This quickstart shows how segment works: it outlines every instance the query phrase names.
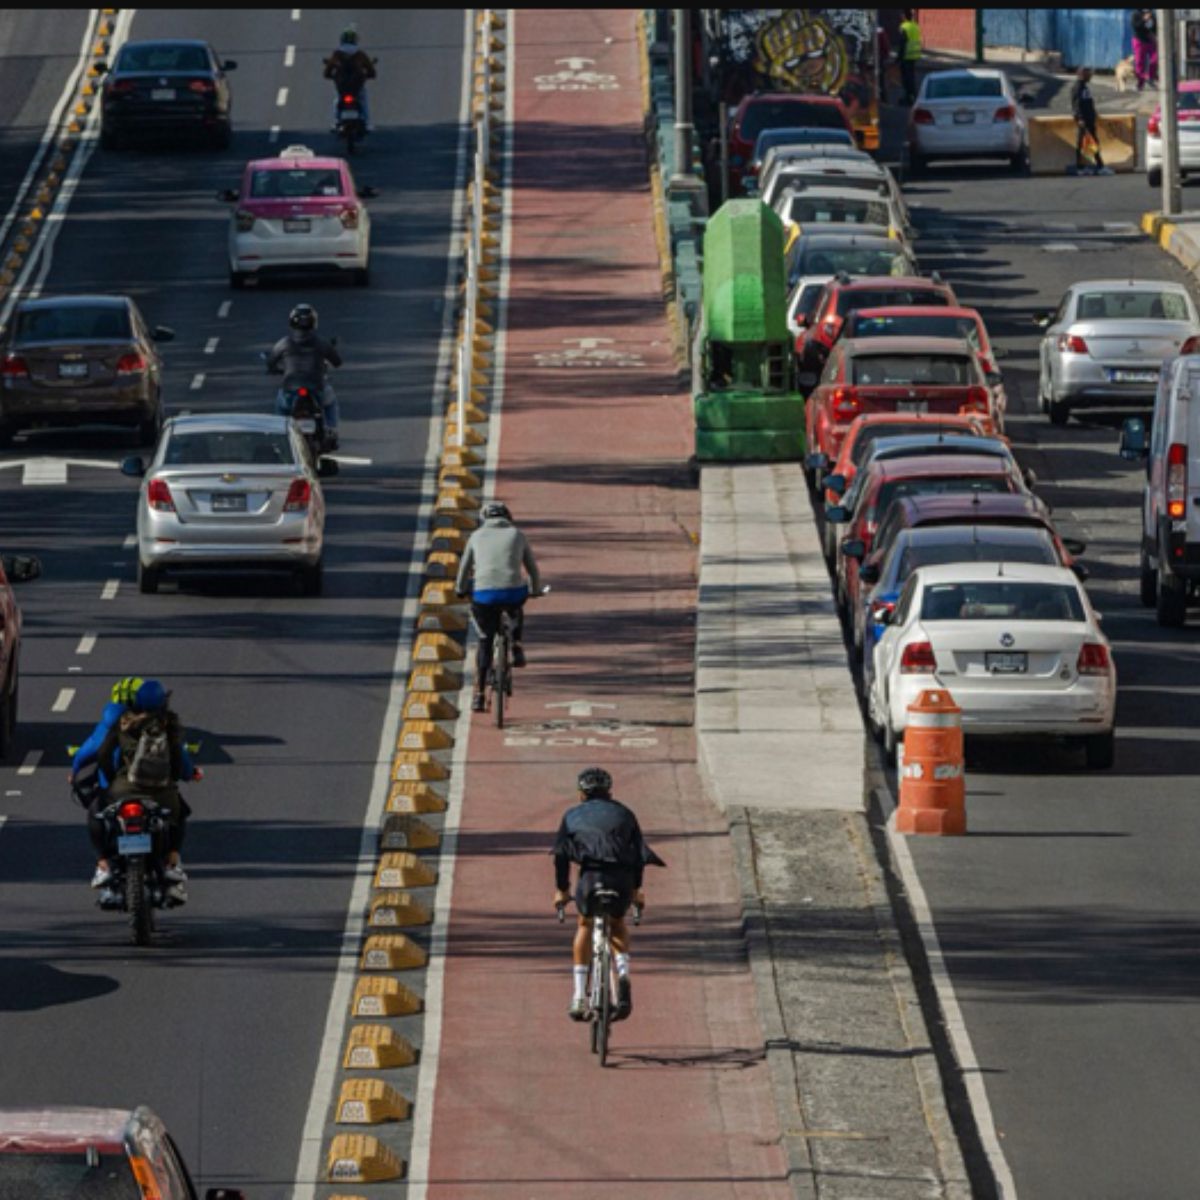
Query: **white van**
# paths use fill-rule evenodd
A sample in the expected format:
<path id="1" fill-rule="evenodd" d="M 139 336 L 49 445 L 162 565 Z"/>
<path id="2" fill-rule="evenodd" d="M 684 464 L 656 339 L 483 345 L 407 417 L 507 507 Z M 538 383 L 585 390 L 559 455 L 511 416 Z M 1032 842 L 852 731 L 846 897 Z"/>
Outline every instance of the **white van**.
<path id="1" fill-rule="evenodd" d="M 1146 473 L 1143 497 L 1140 554 L 1140 597 L 1143 604 L 1155 607 L 1160 626 L 1178 627 L 1185 623 L 1188 601 L 1200 592 L 1200 352 L 1200 338 L 1191 338 L 1183 345 L 1187 353 L 1164 359 L 1154 404 L 1151 432 L 1142 418 L 1131 418 L 1124 422 L 1120 445 L 1120 456 L 1129 461 L 1144 460 Z"/>

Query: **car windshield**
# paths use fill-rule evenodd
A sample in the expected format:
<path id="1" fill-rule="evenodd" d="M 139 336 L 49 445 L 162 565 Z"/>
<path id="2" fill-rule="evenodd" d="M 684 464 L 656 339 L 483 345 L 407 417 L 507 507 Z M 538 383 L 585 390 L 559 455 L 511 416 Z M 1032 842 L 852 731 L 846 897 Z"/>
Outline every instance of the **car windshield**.
<path id="1" fill-rule="evenodd" d="M 985 98 L 1002 97 L 1003 90 L 1000 78 L 993 76 L 982 76 L 966 74 L 956 74 L 944 76 L 932 76 L 926 80 L 925 99 L 932 100 L 967 98 Z"/>
<path id="2" fill-rule="evenodd" d="M 1176 100 L 1177 111 L 1191 111 L 1200 110 L 1200 91 L 1194 90 L 1187 91 L 1177 91 Z"/>
<path id="3" fill-rule="evenodd" d="M 849 312 L 864 308 L 917 306 L 947 306 L 951 303 L 942 291 L 931 288 L 912 287 L 908 288 L 883 289 L 856 288 L 843 290 L 838 298 L 838 314 L 844 316 Z"/>
<path id="4" fill-rule="evenodd" d="M 859 385 L 890 386 L 918 385 L 923 386 L 962 386 L 976 383 L 972 360 L 964 355 L 916 354 L 859 355 L 852 359 L 852 383 Z"/>
<path id="5" fill-rule="evenodd" d="M 1156 290 L 1133 290 L 1080 292 L 1078 299 L 1076 320 L 1094 320 L 1161 319 L 1176 321 L 1188 321 L 1190 316 L 1185 295 L 1178 291 Z"/>
<path id="6" fill-rule="evenodd" d="M 1085 617 L 1082 603 L 1075 588 L 1063 585 L 1037 582 L 1020 582 L 997 579 L 964 583 L 941 583 L 927 586 L 922 593 L 921 621 L 954 620 L 1027 620 L 1084 622 Z"/>
<path id="7" fill-rule="evenodd" d="M 834 104 L 813 104 L 800 101 L 759 101 L 750 104 L 743 116 L 740 132 L 741 139 L 753 142 L 762 131 L 769 128 L 805 126 L 815 128 L 845 128 L 845 122 L 839 109 Z"/>
<path id="8" fill-rule="evenodd" d="M 911 264 L 906 254 L 898 248 L 872 248 L 847 246 L 815 247 L 807 251 L 802 257 L 798 276 L 811 275 L 831 276 L 839 272 L 862 276 L 905 275 L 911 271 Z"/>
<path id="9" fill-rule="evenodd" d="M 853 444 L 851 457 L 856 467 L 861 467 L 870 455 L 875 441 L 892 436 L 920 433 L 936 434 L 942 432 L 952 432 L 957 435 L 965 434 L 970 435 L 972 431 L 959 426 L 945 426 L 929 422 L 923 422 L 918 425 L 912 421 L 906 422 L 872 424 L 862 428 Z"/>
<path id="10" fill-rule="evenodd" d="M 1043 534 L 1040 540 L 1023 542 L 1018 544 L 984 540 L 960 541 L 910 546 L 898 557 L 896 583 L 903 583 L 916 567 L 957 562 L 1016 562 L 1058 565 L 1060 560 L 1048 535 Z"/>
<path id="11" fill-rule="evenodd" d="M 968 493 L 999 493 L 1013 491 L 1008 476 L 990 475 L 989 476 L 925 477 L 902 480 L 890 480 L 881 485 L 874 506 L 875 512 L 880 518 L 885 514 L 893 501 L 907 496 Z"/>
<path id="12" fill-rule="evenodd" d="M 343 192 L 340 172 L 335 168 L 282 168 L 257 170 L 253 173 L 250 194 L 254 199 L 281 198 L 287 199 L 331 197 L 340 196 Z"/>
<path id="13" fill-rule="evenodd" d="M 205 72 L 212 68 L 204 47 L 193 45 L 149 44 L 128 45 L 123 48 L 115 66 L 115 72 Z"/>
<path id="14" fill-rule="evenodd" d="M 978 351 L 981 347 L 977 322 L 973 318 L 964 316 L 921 314 L 896 314 L 865 317 L 861 316 L 854 317 L 852 327 L 846 331 L 846 336 L 856 338 L 891 337 L 898 336 L 962 338 Z"/>
<path id="15" fill-rule="evenodd" d="M 215 465 L 294 465 L 295 461 L 289 437 L 283 432 L 248 430 L 227 430 L 221 431 L 171 433 L 164 456 L 164 466 Z"/>
<path id="16" fill-rule="evenodd" d="M 129 315 L 126 307 L 114 305 L 64 305 L 57 307 L 38 307 L 26 309 L 19 313 L 13 341 L 20 344 L 50 341 L 66 341 L 81 342 L 101 340 L 130 340 L 131 332 Z"/>
<path id="17" fill-rule="evenodd" d="M 143 1194 L 133 1174 L 127 1157 L 123 1154 L 106 1153 L 97 1156 L 94 1165 L 89 1165 L 87 1155 L 82 1150 L 69 1153 L 11 1153 L 0 1155 L 0 1200 L 141 1200 Z"/>
<path id="18" fill-rule="evenodd" d="M 853 140 L 849 132 L 843 128 L 794 127 L 764 129 L 757 137 L 754 154 L 757 159 L 763 158 L 769 149 L 779 146 L 829 144 L 852 145 Z"/>
<path id="19" fill-rule="evenodd" d="M 867 197 L 815 197 L 802 193 L 790 198 L 787 205 L 787 220 L 802 226 L 813 224 L 847 224 L 885 226 L 890 222 L 887 203 Z"/>
<path id="20" fill-rule="evenodd" d="M 779 188 L 790 187 L 800 191 L 806 188 L 835 188 L 861 191 L 878 196 L 886 196 L 888 192 L 887 180 L 878 176 L 864 173 L 846 173 L 833 170 L 812 170 L 797 166 L 781 174 Z"/>

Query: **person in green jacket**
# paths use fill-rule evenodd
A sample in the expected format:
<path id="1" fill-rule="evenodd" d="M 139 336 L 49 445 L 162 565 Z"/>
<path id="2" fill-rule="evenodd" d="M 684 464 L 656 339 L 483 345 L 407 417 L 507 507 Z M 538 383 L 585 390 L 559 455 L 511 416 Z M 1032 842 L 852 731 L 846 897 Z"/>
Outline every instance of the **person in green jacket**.
<path id="1" fill-rule="evenodd" d="M 922 40 L 921 29 L 914 16 L 914 10 L 905 8 L 899 30 L 896 58 L 899 64 L 904 93 L 902 103 L 909 105 L 915 102 L 917 91 L 916 68 L 922 52 Z"/>

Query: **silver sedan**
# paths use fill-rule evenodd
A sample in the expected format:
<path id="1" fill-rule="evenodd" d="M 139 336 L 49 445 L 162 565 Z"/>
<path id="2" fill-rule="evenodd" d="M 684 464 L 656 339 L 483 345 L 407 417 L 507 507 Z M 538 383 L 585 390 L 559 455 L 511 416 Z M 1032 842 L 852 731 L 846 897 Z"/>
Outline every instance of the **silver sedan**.
<path id="1" fill-rule="evenodd" d="M 1184 285 L 1154 280 L 1111 279 L 1078 282 L 1067 290 L 1056 312 L 1038 315 L 1035 322 L 1046 331 L 1040 346 L 1038 397 L 1040 408 L 1054 425 L 1065 425 L 1073 408 L 1152 404 L 1163 360 L 1180 352 L 1185 341 L 1200 334 L 1196 307 Z"/>
<path id="2" fill-rule="evenodd" d="M 269 569 L 295 572 L 306 595 L 321 591 L 325 504 L 318 477 L 337 473 L 337 463 L 325 458 L 314 464 L 296 424 L 288 417 L 253 414 L 179 416 L 168 421 L 149 465 L 137 456 L 122 463 L 124 474 L 142 478 L 137 517 L 139 591 L 155 593 L 164 571 Z"/>

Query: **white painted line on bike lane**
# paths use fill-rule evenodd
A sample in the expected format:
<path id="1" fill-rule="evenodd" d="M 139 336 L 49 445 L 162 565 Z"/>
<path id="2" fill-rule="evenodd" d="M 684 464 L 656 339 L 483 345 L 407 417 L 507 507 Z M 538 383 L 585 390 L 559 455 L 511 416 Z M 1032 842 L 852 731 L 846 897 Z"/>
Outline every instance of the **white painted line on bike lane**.
<path id="1" fill-rule="evenodd" d="M 18 769 L 17 774 L 21 776 L 30 776 L 34 774 L 43 757 L 44 753 L 41 749 L 30 750 L 26 755 L 21 765 Z"/>

